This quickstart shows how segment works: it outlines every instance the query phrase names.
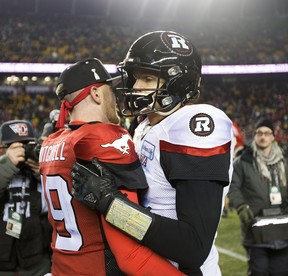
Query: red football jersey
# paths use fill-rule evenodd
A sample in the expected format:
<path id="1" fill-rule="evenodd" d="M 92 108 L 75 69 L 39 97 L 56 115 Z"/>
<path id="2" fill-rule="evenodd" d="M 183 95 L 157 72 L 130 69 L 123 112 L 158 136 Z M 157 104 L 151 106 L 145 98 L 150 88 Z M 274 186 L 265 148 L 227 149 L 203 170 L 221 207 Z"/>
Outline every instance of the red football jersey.
<path id="1" fill-rule="evenodd" d="M 72 130 L 71 129 L 61 130 L 49 136 L 42 144 L 39 160 L 42 180 L 49 211 L 49 219 L 53 228 L 52 245 L 53 254 L 52 265 L 52 275 L 109 275 L 107 268 L 106 258 L 104 250 L 107 250 L 107 240 L 122 270 L 126 273 L 145 273 L 149 275 L 156 275 L 163 272 L 170 275 L 180 275 L 180 273 L 166 261 L 112 227 L 100 219 L 100 215 L 90 209 L 85 205 L 73 198 L 71 191 L 72 184 L 70 174 L 72 166 L 78 159 L 91 160 L 95 157 L 110 165 L 109 169 L 114 168 L 118 181 L 124 181 L 117 185 L 131 189 L 146 188 L 146 181 L 140 164 L 136 166 L 138 159 L 130 136 L 127 131 L 119 126 L 111 124 L 97 123 L 93 124 L 85 124 Z M 126 180 L 125 173 L 130 164 L 133 165 Z M 132 192 L 132 197 L 137 201 L 136 193 Z"/>

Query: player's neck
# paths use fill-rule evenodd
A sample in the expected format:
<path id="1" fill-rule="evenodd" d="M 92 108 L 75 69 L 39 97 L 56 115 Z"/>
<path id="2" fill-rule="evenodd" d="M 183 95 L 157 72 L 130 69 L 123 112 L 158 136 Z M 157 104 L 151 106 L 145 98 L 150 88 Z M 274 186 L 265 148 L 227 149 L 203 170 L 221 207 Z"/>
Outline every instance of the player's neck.
<path id="1" fill-rule="evenodd" d="M 150 113 L 152 114 L 148 114 L 147 116 L 151 126 L 155 125 L 165 118 L 166 116 L 161 115 L 156 113 Z"/>
<path id="2" fill-rule="evenodd" d="M 94 106 L 88 105 L 87 105 L 84 107 L 78 106 L 74 108 L 70 114 L 70 120 L 73 121 L 77 121 L 90 122 L 94 121 L 105 122 L 105 117 L 104 119 L 102 115 L 102 111 L 98 108 Z"/>
<path id="3" fill-rule="evenodd" d="M 151 126 L 155 125 L 165 118 L 167 117 L 176 111 L 180 108 L 181 108 L 181 104 L 179 102 L 174 108 L 167 112 L 157 111 L 159 112 L 152 113 L 147 115 L 149 121 Z"/>

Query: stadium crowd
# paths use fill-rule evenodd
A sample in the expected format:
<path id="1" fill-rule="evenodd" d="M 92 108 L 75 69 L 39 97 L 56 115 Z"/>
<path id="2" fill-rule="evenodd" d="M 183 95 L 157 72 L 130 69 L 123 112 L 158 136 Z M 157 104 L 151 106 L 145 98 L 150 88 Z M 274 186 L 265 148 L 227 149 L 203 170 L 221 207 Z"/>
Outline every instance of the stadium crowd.
<path id="1" fill-rule="evenodd" d="M 125 24 L 119 20 L 108 24 L 101 18 L 82 17 L 78 19 L 76 25 L 74 17 L 57 16 L 48 18 L 31 15 L 13 15 L 13 18 L 3 14 L 0 18 L 0 30 L 1 62 L 56 62 L 71 63 L 87 57 L 98 57 L 105 63 L 114 63 L 122 60 L 130 44 L 140 34 L 160 27 L 149 22 L 138 24 Z M 193 29 L 177 25 L 179 31 L 190 36 L 199 50 L 204 65 L 217 64 L 245 64 L 288 63 L 288 25 L 285 19 L 278 18 L 272 22 L 265 19 L 251 22 L 252 18 L 234 28 L 236 23 L 228 25 L 224 20 L 200 25 Z M 287 97 L 288 83 L 284 80 L 272 82 L 266 81 L 261 83 L 253 81 L 240 82 L 234 81 L 208 84 L 204 83 L 202 87 L 203 92 L 199 100 L 209 102 L 225 111 L 240 127 L 244 132 L 246 143 L 250 142 L 253 131 L 252 127 L 259 116 L 266 116 L 275 122 L 275 130 L 276 140 L 283 144 L 287 144 L 288 138 L 288 101 Z M 25 91 L 25 87 L 19 86 L 12 94 L 9 90 L 0 92 L 0 99 L 2 110 L 0 117 L 0 122 L 15 119 L 27 119 L 31 121 L 38 136 L 48 118 L 51 110 L 60 107 L 52 88 L 50 92 L 40 93 L 29 93 Z"/>
<path id="2" fill-rule="evenodd" d="M 7 121 L 12 120 L 27 120 L 31 122 L 37 138 L 39 138 L 43 129 L 44 125 L 49 119 L 49 113 L 54 109 L 59 108 L 59 101 L 56 97 L 54 91 L 43 93 L 27 93 L 24 87 L 18 87 L 18 89 L 13 92 L 9 91 L 0 93 L 1 112 L 0 117 L 0 122 L 1 124 Z"/>
<path id="3" fill-rule="evenodd" d="M 271 119 L 275 125 L 275 139 L 281 144 L 287 146 L 288 140 L 288 100 L 287 95 L 288 87 L 288 83 L 284 81 L 270 82 L 258 82 L 223 82 L 222 84 L 208 83 L 204 83 L 202 87 L 202 92 L 199 101 L 213 104 L 227 113 L 239 126 L 243 131 L 246 143 L 250 142 L 253 135 L 253 127 L 255 122 L 260 116 L 265 116 Z M 26 119 L 32 122 L 37 136 L 39 136 L 46 121 L 48 121 L 50 111 L 56 108 L 60 108 L 59 102 L 52 88 L 50 92 L 40 93 L 29 93 L 25 91 L 25 87 L 20 87 L 14 92 L 9 91 L 0 93 L 0 99 L 2 110 L 0 117 L 0 123 L 14 119 Z"/>
<path id="4" fill-rule="evenodd" d="M 55 16 L 55 18 L 32 15 L 27 16 L 23 15 L 10 17 L 3 14 L 0 19 L 0 30 L 1 62 L 54 62 L 73 63 L 88 56 L 96 56 L 106 63 L 112 63 L 122 59 L 128 47 L 138 35 L 164 27 L 163 25 L 159 26 L 153 22 L 146 22 L 139 24 L 130 24 L 124 23 L 120 20 L 107 23 L 104 19 L 84 17 L 76 19 L 72 17 Z M 244 64 L 287 63 L 288 57 L 288 26 L 286 20 L 280 19 L 269 21 L 263 19 L 255 21 L 251 19 L 241 23 L 228 24 L 224 21 L 212 22 L 198 25 L 192 28 L 177 23 L 178 30 L 190 37 L 194 41 L 202 57 L 203 64 Z M 166 24 L 165 29 L 170 29 L 170 25 Z"/>
<path id="5" fill-rule="evenodd" d="M 253 82 L 227 82 L 220 85 L 204 85 L 202 95 L 199 100 L 201 101 L 212 104 L 225 111 L 238 126 L 242 129 L 246 144 L 250 144 L 253 134 L 255 121 L 264 116 L 272 120 L 275 125 L 275 140 L 284 145 L 288 143 L 288 99 L 287 97 L 288 85 L 287 81 L 267 82 Z"/>

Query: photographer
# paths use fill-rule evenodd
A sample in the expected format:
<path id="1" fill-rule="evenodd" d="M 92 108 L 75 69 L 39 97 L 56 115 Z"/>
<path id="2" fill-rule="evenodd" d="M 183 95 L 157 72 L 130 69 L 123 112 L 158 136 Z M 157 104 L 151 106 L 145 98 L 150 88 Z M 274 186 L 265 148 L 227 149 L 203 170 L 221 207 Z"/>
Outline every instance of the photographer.
<path id="1" fill-rule="evenodd" d="M 40 178 L 37 151 L 38 146 L 30 122 L 19 120 L 4 122 L 0 129 L 0 135 L 2 154 L 0 157 L 0 211 L 1 215 L 0 224 L 0 276 L 18 275 L 43 275 L 50 272 L 51 261 L 50 260 L 50 250 L 51 230 L 47 216 L 47 207 L 42 192 L 42 188 Z"/>

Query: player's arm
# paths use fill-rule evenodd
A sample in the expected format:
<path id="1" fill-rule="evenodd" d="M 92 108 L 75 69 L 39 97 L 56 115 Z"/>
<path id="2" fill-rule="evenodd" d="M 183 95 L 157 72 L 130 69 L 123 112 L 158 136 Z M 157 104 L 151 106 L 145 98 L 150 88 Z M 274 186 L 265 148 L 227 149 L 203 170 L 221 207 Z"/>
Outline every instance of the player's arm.
<path id="1" fill-rule="evenodd" d="M 222 183 L 216 183 L 209 181 L 200 181 L 184 180 L 174 181 L 173 185 L 176 189 L 177 212 L 178 220 L 169 219 L 152 213 L 148 210 L 132 202 L 115 188 L 107 170 L 96 162 L 96 164 L 101 167 L 100 177 L 80 165 L 74 166 L 72 171 L 73 185 L 74 189 L 73 193 L 76 198 L 93 208 L 98 210 L 103 213 L 106 220 L 115 227 L 132 237 L 139 242 L 147 246 L 160 255 L 177 262 L 183 267 L 185 273 L 185 267 L 198 269 L 202 265 L 210 251 L 219 221 L 222 202 L 223 187 Z M 86 198 L 96 198 L 93 202 L 88 202 Z M 106 187 L 105 192 L 103 188 L 99 193 L 99 187 Z M 105 184 L 102 185 L 103 180 Z"/>
<path id="2" fill-rule="evenodd" d="M 102 215 L 102 222 L 106 237 L 110 247 L 115 257 L 120 268 L 125 274 L 130 275 L 147 275 L 151 276 L 166 275 L 184 275 L 181 271 L 177 270 L 174 266 L 165 259 L 156 254 L 148 248 L 136 242 L 132 239 L 126 235 L 119 231 L 109 223 L 108 224 Z M 137 202 L 137 193 L 129 191 L 124 191 L 131 202 Z"/>
<path id="3" fill-rule="evenodd" d="M 161 216 L 155 215 L 155 223 L 147 232 L 144 240 L 144 244 L 157 253 L 179 263 L 179 269 L 188 274 L 192 272 L 197 271 L 206 259 L 212 247 L 216 232 L 221 216 L 223 189 L 223 184 L 211 181 L 191 180 L 178 180 L 173 183 L 176 189 L 176 208 L 178 220 L 174 220 Z M 169 239 L 169 243 L 165 242 Z"/>
<path id="4" fill-rule="evenodd" d="M 99 163 L 97 159 L 93 159 L 93 167 L 89 166 L 89 168 L 78 163 L 73 166 L 71 174 L 72 178 L 72 193 L 75 198 L 87 205 L 92 209 L 98 211 L 104 215 L 106 221 L 132 237 L 138 241 L 142 241 L 148 230 L 154 221 L 154 214 L 129 199 L 126 194 L 119 191 L 114 182 L 114 180 L 111 174 L 104 166 Z"/>

